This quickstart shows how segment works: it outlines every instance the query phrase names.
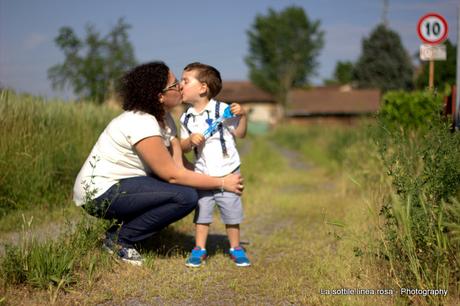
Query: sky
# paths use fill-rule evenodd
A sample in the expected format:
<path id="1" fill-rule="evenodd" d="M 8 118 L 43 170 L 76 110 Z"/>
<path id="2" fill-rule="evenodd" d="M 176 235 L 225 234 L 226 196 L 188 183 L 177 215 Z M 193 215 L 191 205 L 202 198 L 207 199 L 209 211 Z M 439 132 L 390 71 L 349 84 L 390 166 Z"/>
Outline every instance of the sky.
<path id="1" fill-rule="evenodd" d="M 321 22 L 320 28 L 325 34 L 325 44 L 318 58 L 319 66 L 312 80 L 313 85 L 321 85 L 324 79 L 331 78 L 337 61 L 355 61 L 360 56 L 362 39 L 368 37 L 377 24 L 382 22 L 383 0 L 218 0 L 168 1 L 144 0 L 0 0 L 0 86 L 12 88 L 19 92 L 26 92 L 42 96 L 69 99 L 74 97 L 71 90 L 54 91 L 47 77 L 48 67 L 64 62 L 64 55 L 54 42 L 60 27 L 70 26 L 81 39 L 85 36 L 85 25 L 92 24 L 99 33 L 105 36 L 121 17 L 132 26 L 128 33 L 138 62 L 142 63 L 154 60 L 163 60 L 178 77 L 189 62 L 199 61 L 214 66 L 220 71 L 224 81 L 248 79 L 248 69 L 243 59 L 248 55 L 248 43 L 247 32 L 251 27 L 257 15 L 266 15 L 269 8 L 279 11 L 293 5 L 303 8 L 310 20 Z M 387 18 L 391 29 L 399 33 L 406 50 L 412 55 L 419 51 L 421 42 L 417 35 L 416 26 L 420 17 L 430 12 L 440 13 L 447 21 L 449 26 L 449 40 L 457 44 L 457 14 L 460 1 L 452 0 L 425 1 L 421 0 L 389 0 Z M 414 64 L 418 63 L 414 55 Z"/>

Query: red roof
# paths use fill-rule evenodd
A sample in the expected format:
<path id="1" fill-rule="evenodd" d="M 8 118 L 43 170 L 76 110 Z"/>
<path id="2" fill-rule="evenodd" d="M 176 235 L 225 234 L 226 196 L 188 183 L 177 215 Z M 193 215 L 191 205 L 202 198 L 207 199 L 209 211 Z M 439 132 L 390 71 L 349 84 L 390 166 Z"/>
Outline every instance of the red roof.
<path id="1" fill-rule="evenodd" d="M 288 108 L 287 115 L 293 115 L 306 116 L 316 114 L 350 114 L 373 113 L 378 111 L 380 102 L 380 91 L 375 89 L 370 89 L 342 91 L 338 88 L 319 87 L 306 90 L 293 90 L 291 94 L 291 102 Z"/>
<path id="2" fill-rule="evenodd" d="M 248 81 L 227 81 L 223 83 L 222 89 L 216 98 L 217 100 L 227 102 L 237 102 L 241 103 L 256 102 L 267 102 L 274 103 L 275 101 L 272 95 L 262 90 L 254 85 Z"/>

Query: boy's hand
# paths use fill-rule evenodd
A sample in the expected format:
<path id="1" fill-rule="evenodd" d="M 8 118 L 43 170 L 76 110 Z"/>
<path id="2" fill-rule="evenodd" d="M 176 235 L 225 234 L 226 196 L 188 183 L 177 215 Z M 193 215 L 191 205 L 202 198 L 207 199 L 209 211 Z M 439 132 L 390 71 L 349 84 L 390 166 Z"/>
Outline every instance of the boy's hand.
<path id="1" fill-rule="evenodd" d="M 238 116 L 242 116 L 246 115 L 246 111 L 245 110 L 240 104 L 236 103 L 232 103 L 230 106 L 231 111 L 234 115 Z"/>
<path id="2" fill-rule="evenodd" d="M 192 146 L 193 147 L 198 146 L 204 143 L 205 141 L 205 139 L 203 135 L 199 133 L 192 133 L 190 136 L 190 142 Z"/>

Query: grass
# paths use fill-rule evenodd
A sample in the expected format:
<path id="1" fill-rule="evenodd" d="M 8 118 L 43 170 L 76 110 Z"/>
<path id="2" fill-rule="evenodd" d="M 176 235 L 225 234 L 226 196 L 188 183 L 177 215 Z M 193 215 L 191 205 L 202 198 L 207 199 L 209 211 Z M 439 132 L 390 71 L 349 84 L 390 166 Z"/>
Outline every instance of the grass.
<path id="1" fill-rule="evenodd" d="M 75 177 L 99 134 L 108 122 L 117 113 L 105 107 L 90 104 L 76 103 L 67 103 L 60 101 L 47 101 L 43 99 L 26 95 L 19 95 L 5 90 L 0 92 L 0 129 L 2 133 L 0 140 L 0 220 L 13 211 L 19 209 L 38 209 L 47 210 L 52 207 L 69 205 L 71 192 Z"/>
<path id="2" fill-rule="evenodd" d="M 345 304 L 349 305 L 392 304 L 395 296 L 343 296 L 321 295 L 320 289 L 351 288 L 386 288 L 388 284 L 381 274 L 381 269 L 370 259 L 362 255 L 356 257 L 356 247 L 365 250 L 371 247 L 368 243 L 369 224 L 366 204 L 358 194 L 344 187 L 340 177 L 330 176 L 328 171 L 316 166 L 307 171 L 290 167 L 290 163 L 267 139 L 255 138 L 242 145 L 251 147 L 243 160 L 242 171 L 245 175 L 247 185 L 244 197 L 246 220 L 242 227 L 242 239 L 254 266 L 247 269 L 235 268 L 226 254 L 227 244 L 224 227 L 219 221 L 212 225 L 208 249 L 211 255 L 206 265 L 199 269 L 185 268 L 184 261 L 193 243 L 193 231 L 192 216 L 178 222 L 150 241 L 142 251 L 148 263 L 140 269 L 113 261 L 111 265 L 100 267 L 96 277 L 89 277 L 89 265 L 75 270 L 75 282 L 70 288 L 52 293 L 48 290 L 31 292 L 23 287 L 7 286 L 4 295 L 10 304 L 25 302 L 33 304 L 46 303 L 53 299 L 57 304 L 95 304 L 109 302 L 116 304 L 130 303 L 175 304 L 296 304 Z M 96 247 L 90 250 L 96 257 L 102 255 Z"/>
<path id="3" fill-rule="evenodd" d="M 86 215 L 71 203 L 70 192 L 77 172 L 103 127 L 116 113 L 104 107 L 87 104 L 65 104 L 58 101 L 49 103 L 35 98 L 2 93 L 0 100 L 0 127 L 9 133 L 0 140 L 0 183 L 0 240 L 5 241 L 17 234 L 21 238 L 1 260 L 0 303 L 15 305 L 72 304 L 201 304 L 250 305 L 254 304 L 341 305 L 423 304 L 427 301 L 418 297 L 409 299 L 398 297 L 398 284 L 390 263 L 379 256 L 383 239 L 382 221 L 379 212 L 381 201 L 392 189 L 382 173 L 383 168 L 375 150 L 359 130 L 317 127 L 302 128 L 289 126 L 276 130 L 267 137 L 249 137 L 239 144 L 243 155 L 242 172 L 245 178 L 245 220 L 242 226 L 242 243 L 253 263 L 252 268 L 236 268 L 227 257 L 228 244 L 224 226 L 217 215 L 212 226 L 207 247 L 210 257 L 206 265 L 198 269 L 185 268 L 184 262 L 194 244 L 192 215 L 176 223 L 145 243 L 140 251 L 147 260 L 143 267 L 134 267 L 121 263 L 100 250 L 105 225 Z M 393 289 L 394 295 L 327 295 L 321 291 L 340 289 Z M 447 299 L 431 299 L 431 303 L 458 304 L 459 296 L 452 295 Z M 458 223 L 449 225 L 458 243 Z"/>

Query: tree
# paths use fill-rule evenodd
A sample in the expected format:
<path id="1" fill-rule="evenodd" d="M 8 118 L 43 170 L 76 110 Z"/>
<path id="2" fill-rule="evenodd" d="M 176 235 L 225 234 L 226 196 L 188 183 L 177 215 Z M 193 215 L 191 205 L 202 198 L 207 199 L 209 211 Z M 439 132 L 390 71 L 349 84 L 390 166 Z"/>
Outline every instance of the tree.
<path id="1" fill-rule="evenodd" d="M 434 76 L 434 82 L 435 86 L 442 89 L 447 85 L 454 85 L 456 82 L 456 65 L 457 47 L 448 40 L 447 39 L 445 43 L 446 49 L 447 57 L 445 61 L 435 61 Z M 422 89 L 428 87 L 429 77 L 429 62 L 427 61 L 422 63 L 421 68 L 420 74 L 416 77 L 416 84 L 417 88 Z"/>
<path id="2" fill-rule="evenodd" d="M 353 74 L 353 63 L 349 61 L 343 61 L 345 62 L 338 61 L 336 65 L 335 71 L 334 74 L 335 79 L 337 80 L 339 84 L 347 84 L 351 83 Z"/>
<path id="3" fill-rule="evenodd" d="M 389 29 L 383 25 L 378 25 L 372 32 L 369 38 L 363 40 L 362 45 L 362 52 L 355 66 L 354 73 L 354 78 L 357 82 L 358 86 L 366 88 L 371 87 L 378 88 L 383 91 L 399 89 L 408 89 L 412 88 L 413 82 L 413 69 L 409 55 L 402 45 L 400 37 L 397 33 Z"/>
<path id="4" fill-rule="evenodd" d="M 292 87 L 308 84 L 308 78 L 314 73 L 317 66 L 316 59 L 323 44 L 323 32 L 319 31 L 320 21 L 310 21 L 302 8 L 292 6 L 278 13 L 269 8 L 267 16 L 257 15 L 251 29 L 247 33 L 249 40 L 249 54 L 245 59 L 250 71 L 249 76 L 252 82 L 259 87 L 274 95 L 276 99 L 282 106 L 286 106 L 289 91 Z"/>
<path id="5" fill-rule="evenodd" d="M 335 85 L 339 84 L 342 85 L 349 84 L 352 82 L 353 76 L 353 63 L 349 61 L 337 61 L 335 69 L 333 79 L 328 79 L 323 81 L 327 85 Z"/>
<path id="6" fill-rule="evenodd" d="M 72 87 L 74 92 L 79 98 L 92 100 L 99 103 L 103 102 L 110 90 L 113 90 L 115 81 L 128 69 L 132 67 L 136 64 L 132 45 L 129 41 L 127 32 L 130 27 L 123 19 L 119 19 L 117 23 L 107 35 L 103 37 L 89 24 L 86 28 L 86 36 L 84 40 L 77 37 L 72 28 L 68 27 L 64 27 L 60 28 L 59 33 L 55 40 L 56 45 L 62 50 L 65 56 L 64 63 L 52 66 L 48 71 L 48 77 L 51 81 L 54 89 L 62 89 L 66 86 Z"/>

